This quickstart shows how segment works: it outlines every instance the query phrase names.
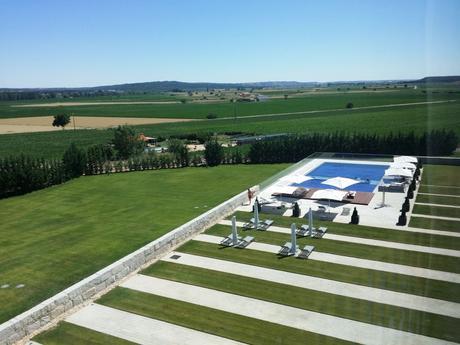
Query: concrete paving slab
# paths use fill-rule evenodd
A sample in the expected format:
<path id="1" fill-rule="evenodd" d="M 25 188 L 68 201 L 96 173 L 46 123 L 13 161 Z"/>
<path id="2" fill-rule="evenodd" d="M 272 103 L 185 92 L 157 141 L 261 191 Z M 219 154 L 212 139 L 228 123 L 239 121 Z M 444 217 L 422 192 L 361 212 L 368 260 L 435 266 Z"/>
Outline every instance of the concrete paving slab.
<path id="1" fill-rule="evenodd" d="M 309 257 L 308 260 L 315 260 L 362 268 L 406 275 L 449 282 L 460 283 L 460 274 L 440 271 L 404 265 L 394 264 L 371 260 L 363 259 L 320 252 L 315 250 Z M 246 249 L 257 250 L 275 254 L 279 251 L 281 244 L 278 246 L 264 243 L 254 242 L 246 246 Z M 223 237 L 201 234 L 194 238 L 194 240 L 215 244 L 219 244 Z"/>
<path id="2" fill-rule="evenodd" d="M 433 215 L 419 214 L 412 214 L 413 217 L 419 217 L 428 218 L 441 219 L 445 220 L 454 221 L 460 222 L 460 218 L 450 217 L 437 216 Z"/>
<path id="3" fill-rule="evenodd" d="M 140 344 L 149 345 L 184 345 L 182 344 L 193 345 L 213 344 L 220 345 L 235 345 L 243 343 L 205 333 L 157 320 L 116 309 L 97 304 L 91 304 L 68 317 L 65 321 L 80 326 Z"/>
<path id="4" fill-rule="evenodd" d="M 460 257 L 460 251 L 456 250 L 447 249 L 434 247 L 430 247 L 396 242 L 377 240 L 370 239 L 352 236 L 339 235 L 327 233 L 322 237 L 325 239 L 354 243 L 389 248 L 413 251 L 432 254 L 445 255 L 449 256 Z M 266 231 L 276 232 L 286 234 L 290 234 L 291 230 L 289 228 L 274 226 L 270 226 Z M 218 223 L 225 225 L 231 225 L 231 222 L 227 220 L 223 220 Z M 237 226 L 242 227 L 244 223 L 237 221 Z"/>
<path id="5" fill-rule="evenodd" d="M 278 324 L 324 335 L 342 339 L 358 343 L 375 345 L 388 344 L 426 345 L 449 344 L 453 343 L 434 338 L 424 336 L 355 321 L 268 302 L 200 287 L 141 275 L 136 275 L 122 283 L 123 287 L 203 306 Z"/>
<path id="6" fill-rule="evenodd" d="M 455 205 L 439 204 L 431 203 L 415 202 L 416 205 L 421 205 L 432 206 L 439 207 L 456 208 L 460 208 L 460 206 Z"/>
<path id="7" fill-rule="evenodd" d="M 289 285 L 323 292 L 385 304 L 453 317 L 460 318 L 460 304 L 441 300 L 375 288 L 309 276 L 244 264 L 178 252 L 174 252 L 161 260 L 168 262 L 217 271 Z M 170 257 L 174 255 L 179 257 L 174 259 Z"/>

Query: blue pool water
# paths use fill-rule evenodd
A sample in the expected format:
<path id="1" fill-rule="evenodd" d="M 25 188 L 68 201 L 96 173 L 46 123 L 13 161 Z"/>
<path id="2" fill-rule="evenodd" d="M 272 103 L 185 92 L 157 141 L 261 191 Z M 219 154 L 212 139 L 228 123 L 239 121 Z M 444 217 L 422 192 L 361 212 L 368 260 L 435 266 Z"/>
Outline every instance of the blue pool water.
<path id="1" fill-rule="evenodd" d="M 361 181 L 361 182 L 350 186 L 344 190 L 367 192 L 373 192 L 382 179 L 385 171 L 390 166 L 386 165 L 352 164 L 350 163 L 337 163 L 327 162 L 322 164 L 312 171 L 307 174 L 307 176 L 315 178 L 300 184 L 293 184 L 305 188 L 338 189 L 338 188 L 321 183 L 330 178 L 337 177 L 345 177 Z"/>

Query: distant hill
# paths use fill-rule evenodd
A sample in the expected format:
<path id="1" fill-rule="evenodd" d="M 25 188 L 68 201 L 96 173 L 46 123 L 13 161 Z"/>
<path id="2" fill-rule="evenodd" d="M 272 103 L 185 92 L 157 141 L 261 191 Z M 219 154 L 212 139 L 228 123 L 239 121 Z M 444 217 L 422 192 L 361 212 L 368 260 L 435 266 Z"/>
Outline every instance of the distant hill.
<path id="1" fill-rule="evenodd" d="M 142 92 L 146 91 L 153 92 L 151 91 L 163 92 L 183 90 L 184 91 L 201 91 L 211 89 L 236 89 L 259 88 L 292 88 L 311 87 L 318 84 L 314 82 L 278 81 L 259 82 L 249 83 L 233 83 L 195 82 L 195 83 L 175 81 L 155 81 L 153 82 L 148 82 L 124 84 L 101 86 L 90 88 L 96 90 L 108 90 L 130 92 Z"/>
<path id="2" fill-rule="evenodd" d="M 407 83 L 460 83 L 460 76 L 432 76 L 428 77 L 425 77 L 421 79 L 417 80 L 408 81 Z"/>

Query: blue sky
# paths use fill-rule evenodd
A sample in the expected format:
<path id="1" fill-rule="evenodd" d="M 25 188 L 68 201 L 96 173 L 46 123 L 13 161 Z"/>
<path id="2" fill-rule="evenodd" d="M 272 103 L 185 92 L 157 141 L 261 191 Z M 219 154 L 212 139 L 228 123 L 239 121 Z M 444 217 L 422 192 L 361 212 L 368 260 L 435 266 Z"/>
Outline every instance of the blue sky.
<path id="1" fill-rule="evenodd" d="M 0 0 L 0 87 L 59 87 L 85 86 L 159 80 L 238 82 L 277 80 L 320 81 L 418 78 L 428 75 L 460 75 L 460 0 L 364 0 L 356 1 L 258 0 L 206 1 L 150 0 L 112 1 L 96 0 L 60 1 L 39 0 Z"/>

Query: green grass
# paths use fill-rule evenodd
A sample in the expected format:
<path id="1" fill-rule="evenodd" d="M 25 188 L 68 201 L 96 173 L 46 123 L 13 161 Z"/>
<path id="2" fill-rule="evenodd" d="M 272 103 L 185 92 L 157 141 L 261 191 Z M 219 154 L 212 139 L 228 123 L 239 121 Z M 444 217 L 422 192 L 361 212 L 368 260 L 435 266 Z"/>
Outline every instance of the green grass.
<path id="1" fill-rule="evenodd" d="M 196 132 L 215 132 L 238 131 L 249 133 L 267 134 L 272 133 L 308 133 L 315 132 L 328 133 L 338 131 L 350 133 L 373 133 L 382 134 L 391 132 L 406 131 L 424 132 L 428 130 L 445 128 L 452 129 L 460 134 L 460 126 L 457 116 L 460 111 L 460 101 L 455 103 L 412 106 L 408 107 L 368 110 L 358 110 L 312 114 L 250 118 L 241 117 L 236 120 L 213 120 L 184 122 L 136 126 L 138 130 L 152 136 L 164 136 Z M 84 148 L 92 143 L 106 142 L 113 137 L 111 130 L 77 130 L 75 134 L 70 130 L 50 132 L 0 135 L 0 157 L 15 153 L 22 152 L 37 156 L 54 157 L 61 158 L 70 141 L 74 141 Z M 397 123 L 397 126 L 388 126 L 388 123 Z"/>
<path id="2" fill-rule="evenodd" d="M 436 165 L 424 165 L 423 169 L 422 180 L 422 187 L 428 187 L 423 185 L 448 186 L 453 186 L 460 187 L 460 180 L 457 178 L 460 174 L 460 166 Z M 452 188 L 452 190 L 456 192 L 457 195 L 460 195 L 460 188 Z"/>
<path id="3" fill-rule="evenodd" d="M 323 292 L 316 290 L 305 289 L 298 287 L 236 275 L 178 264 L 160 261 L 146 269 L 141 273 L 161 278 L 244 296 L 303 309 L 353 320 L 425 335 L 453 341 L 460 339 L 460 330 L 455 326 L 458 320 L 454 318 L 397 307 Z"/>
<path id="4" fill-rule="evenodd" d="M 256 102 L 232 104 L 227 100 L 217 103 L 156 104 L 102 105 L 69 106 L 53 107 L 11 107 L 11 105 L 22 104 L 48 103 L 54 101 L 35 101 L 7 102 L 0 104 L 0 118 L 53 115 L 62 112 L 72 113 L 78 116 L 104 116 L 127 117 L 161 117 L 184 118 L 198 118 L 203 119 L 209 113 L 214 113 L 221 117 L 233 117 L 235 108 L 238 116 L 243 116 L 272 113 L 280 113 L 330 109 L 343 109 L 348 102 L 352 102 L 355 107 L 360 107 L 391 104 L 411 103 L 441 100 L 458 99 L 460 98 L 457 94 L 440 93 L 436 95 L 436 100 L 419 91 L 409 90 L 400 90 L 395 92 L 378 93 L 372 92 L 346 93 L 315 93 L 307 94 L 302 97 L 291 98 L 287 100 L 281 99 L 272 99 L 262 102 Z M 139 97 L 132 100 L 138 101 Z M 77 99 L 72 101 L 81 101 Z"/>
<path id="5" fill-rule="evenodd" d="M 279 270 L 313 276 L 361 285 L 402 292 L 456 302 L 460 302 L 460 288 L 458 284 L 380 271 L 360 268 L 313 260 L 304 261 L 289 257 L 287 258 L 280 258 L 274 254 L 253 250 L 238 250 L 231 248 L 227 248 L 223 249 L 218 245 L 206 243 L 198 241 L 190 241 L 177 250 L 181 252 L 203 256 L 210 257 Z"/>
<path id="6" fill-rule="evenodd" d="M 445 231 L 460 232 L 460 221 L 453 221 L 441 219 L 428 218 L 422 217 L 411 217 L 409 225 L 411 227 L 440 230 Z"/>
<path id="7" fill-rule="evenodd" d="M 416 202 L 425 203 L 438 204 L 443 205 L 447 205 L 460 206 L 460 198 L 458 197 L 441 196 L 431 195 L 418 194 L 416 200 Z"/>
<path id="8" fill-rule="evenodd" d="M 415 204 L 413 209 L 413 213 L 416 214 L 423 214 L 436 216 L 449 217 L 456 218 L 460 218 L 460 208 L 443 207 L 423 205 L 419 205 Z"/>
<path id="9" fill-rule="evenodd" d="M 460 194 L 460 190 L 458 188 L 454 188 L 451 186 L 433 186 L 425 185 L 421 184 L 419 188 L 418 192 L 422 193 L 437 194 L 450 195 L 457 196 Z"/>
<path id="10" fill-rule="evenodd" d="M 0 284 L 10 284 L 12 288 L 0 289 L 0 323 L 18 314 L 151 241 L 234 195 L 276 173 L 287 165 L 264 165 L 260 166 L 222 166 L 215 168 L 192 168 L 118 174 L 103 176 L 82 177 L 64 184 L 22 196 L 0 200 L 0 249 Z M 16 284 L 26 284 L 23 289 L 15 289 Z"/>
<path id="11" fill-rule="evenodd" d="M 307 245 L 314 245 L 316 251 L 351 257 L 355 257 L 363 259 L 379 261 L 411 266 L 427 268 L 437 270 L 460 273 L 460 258 L 440 255 L 431 254 L 388 248 L 338 241 L 323 239 L 299 238 L 297 240 L 299 247 Z M 276 245 L 280 245 L 290 240 L 290 235 L 267 231 L 263 232 L 254 230 L 239 232 L 242 234 L 249 234 L 254 237 L 256 241 Z M 224 237 L 228 235 L 231 231 L 230 226 L 216 225 L 206 231 L 207 234 Z"/>
<path id="12" fill-rule="evenodd" d="M 60 345 L 64 344 L 69 345 L 108 345 L 106 344 L 115 345 L 134 345 L 134 343 L 115 337 L 102 333 L 98 332 L 66 322 L 60 322 L 58 326 L 42 333 L 32 339 L 44 345 Z"/>
<path id="13" fill-rule="evenodd" d="M 260 320 L 176 300 L 123 288 L 117 288 L 100 299 L 98 303 L 115 308 L 193 329 L 242 342 L 255 345 L 286 344 L 350 344 L 338 339 L 296 329 Z"/>
<path id="14" fill-rule="evenodd" d="M 460 250 L 460 238 L 454 238 L 446 236 L 434 235 L 381 228 L 358 225 L 347 224 L 315 220 L 313 226 L 326 226 L 328 229 L 328 233 L 340 235 L 352 236 L 371 239 L 395 242 L 451 249 Z M 296 222 L 297 226 L 308 223 L 305 218 L 295 218 L 269 214 L 262 214 L 261 218 L 268 218 L 274 220 L 274 226 L 286 227 L 290 228 L 291 224 Z M 247 221 L 254 215 L 251 213 L 238 211 L 235 214 L 239 221 Z"/>

